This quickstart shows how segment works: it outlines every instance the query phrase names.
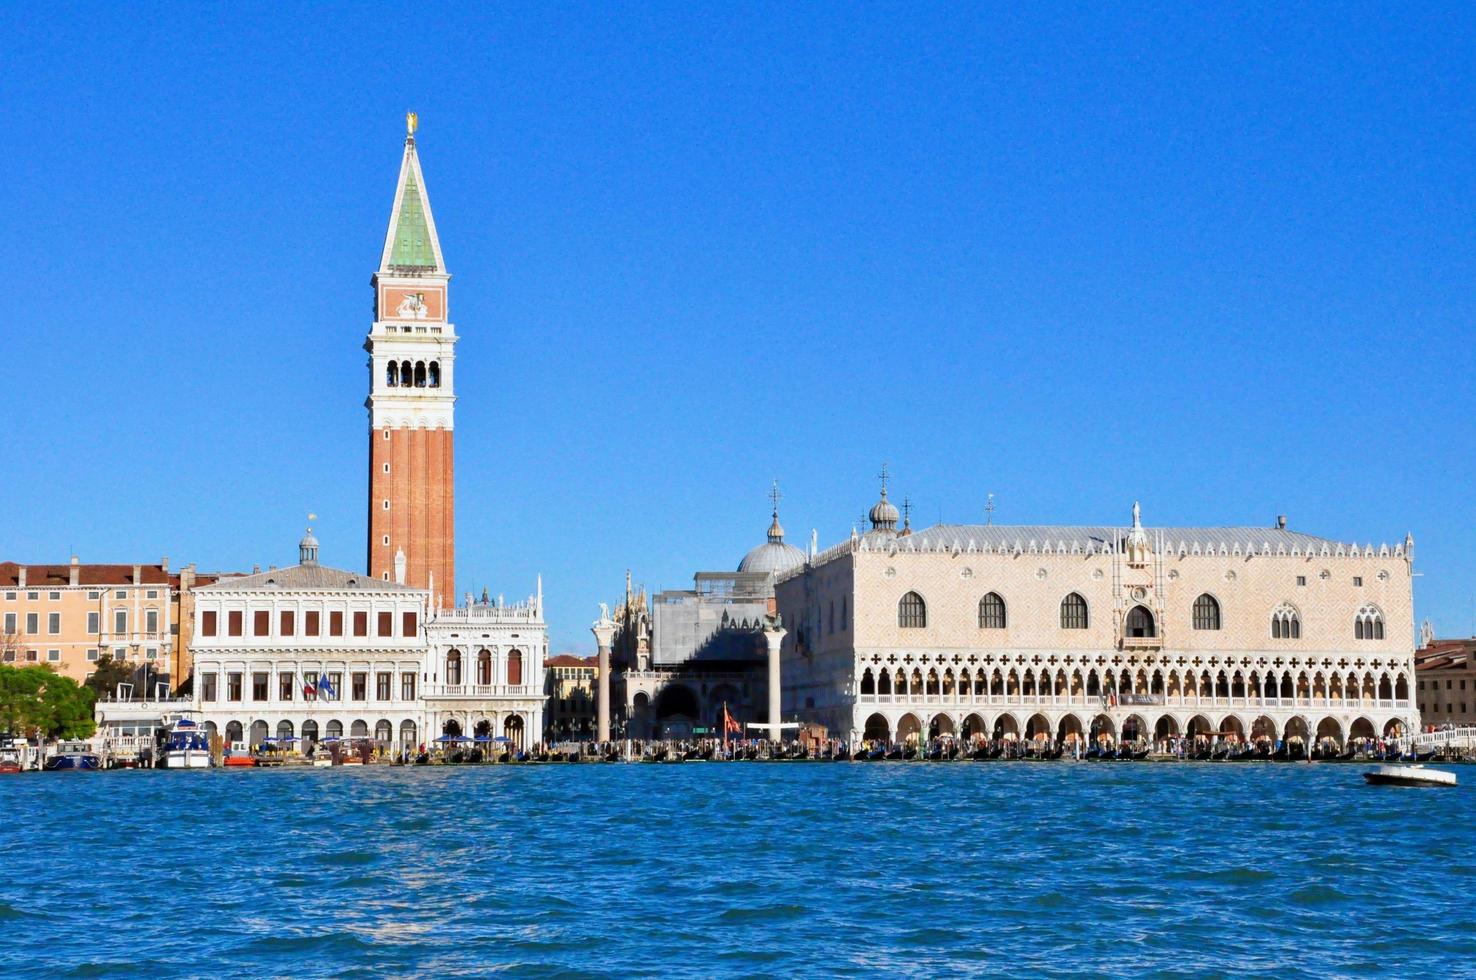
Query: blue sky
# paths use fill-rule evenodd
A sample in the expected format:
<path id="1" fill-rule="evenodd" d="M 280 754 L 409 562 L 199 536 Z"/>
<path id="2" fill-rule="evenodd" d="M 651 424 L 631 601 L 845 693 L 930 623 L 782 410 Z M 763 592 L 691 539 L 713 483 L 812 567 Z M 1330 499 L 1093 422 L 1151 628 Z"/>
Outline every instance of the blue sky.
<path id="1" fill-rule="evenodd" d="M 216 570 L 292 562 L 306 513 L 314 510 L 325 563 L 356 568 L 364 563 L 368 282 L 384 239 L 407 108 L 419 111 L 421 160 L 452 282 L 458 352 L 458 587 L 525 596 L 543 572 L 554 649 L 588 649 L 596 604 L 621 592 L 625 568 L 651 587 L 684 587 L 695 569 L 728 568 L 764 536 L 769 480 L 780 479 L 790 540 L 836 543 L 874 499 L 884 458 L 921 523 L 980 520 L 990 491 L 1001 523 L 1122 523 L 1137 498 L 1149 523 L 1268 524 L 1284 512 L 1295 529 L 1363 543 L 1417 537 L 1416 611 L 1448 636 L 1476 629 L 1476 429 L 1473 425 L 1476 137 L 1476 17 L 1469 7 L 1347 5 L 1313 12 L 1206 6 L 587 5 L 107 7 L 92 4 L 5 8 L 3 261 L 10 274 L 0 554 L 26 562 L 170 560 Z"/>

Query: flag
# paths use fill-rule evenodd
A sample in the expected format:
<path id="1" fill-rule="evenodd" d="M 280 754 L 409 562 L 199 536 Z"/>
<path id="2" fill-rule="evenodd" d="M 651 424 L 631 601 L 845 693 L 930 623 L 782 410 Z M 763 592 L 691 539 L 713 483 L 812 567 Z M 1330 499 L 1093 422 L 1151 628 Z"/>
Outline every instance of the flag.
<path id="1" fill-rule="evenodd" d="M 727 703 L 723 702 L 723 737 L 725 749 L 727 745 L 729 734 L 734 733 L 741 736 L 742 732 L 742 728 L 736 720 L 728 711 Z"/>
<path id="2" fill-rule="evenodd" d="M 313 699 L 316 695 L 316 686 L 311 678 L 305 678 L 303 686 L 303 694 L 306 699 Z"/>
<path id="3" fill-rule="evenodd" d="M 322 696 L 326 699 L 336 699 L 336 692 L 326 674 L 322 674 L 318 680 L 317 687 Z"/>

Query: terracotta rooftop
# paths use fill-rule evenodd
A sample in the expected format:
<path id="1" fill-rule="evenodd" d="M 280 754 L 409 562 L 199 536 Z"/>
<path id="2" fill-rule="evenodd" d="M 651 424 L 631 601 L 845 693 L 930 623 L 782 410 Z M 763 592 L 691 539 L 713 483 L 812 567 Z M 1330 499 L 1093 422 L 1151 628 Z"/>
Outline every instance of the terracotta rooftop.
<path id="1" fill-rule="evenodd" d="M 550 667 L 597 667 L 597 657 L 592 655 L 587 657 L 581 657 L 568 653 L 562 653 L 546 659 L 545 666 Z"/>
<path id="2" fill-rule="evenodd" d="M 1476 637 L 1467 639 L 1437 640 L 1415 652 L 1415 665 L 1417 671 L 1468 667 L 1476 658 Z"/>
<path id="3" fill-rule="evenodd" d="M 138 582 L 133 581 L 135 566 L 131 564 L 89 564 L 23 565 L 13 562 L 2 562 L 0 566 L 0 586 L 15 587 L 19 586 L 19 570 L 24 567 L 27 571 L 27 587 L 66 586 L 70 584 L 72 567 L 77 567 L 80 585 L 90 586 L 107 585 L 157 584 L 162 585 L 177 584 L 179 574 L 169 572 L 161 565 L 139 565 Z"/>

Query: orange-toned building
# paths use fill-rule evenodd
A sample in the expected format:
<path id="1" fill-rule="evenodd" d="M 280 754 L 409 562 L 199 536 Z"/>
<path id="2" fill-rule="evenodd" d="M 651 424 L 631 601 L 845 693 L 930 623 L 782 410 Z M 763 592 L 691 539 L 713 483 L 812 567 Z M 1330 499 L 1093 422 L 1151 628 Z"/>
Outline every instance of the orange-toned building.
<path id="1" fill-rule="evenodd" d="M 445 608 L 455 606 L 453 438 L 455 329 L 448 317 L 448 280 L 417 154 L 412 116 L 409 124 L 391 217 L 379 267 L 373 277 L 375 319 L 364 345 L 370 356 L 370 392 L 366 404 L 370 413 L 368 574 L 377 579 L 431 590 L 433 604 Z"/>
<path id="2" fill-rule="evenodd" d="M 115 660 L 155 668 L 174 690 L 189 677 L 192 669 L 189 641 L 193 631 L 193 586 L 216 581 L 216 576 L 197 576 L 192 565 L 173 573 L 166 558 L 158 564 L 83 564 L 74 556 L 68 565 L 22 565 L 12 562 L 0 563 L 0 661 L 13 666 L 44 664 L 80 682 L 90 676 L 99 657 L 106 653 Z"/>

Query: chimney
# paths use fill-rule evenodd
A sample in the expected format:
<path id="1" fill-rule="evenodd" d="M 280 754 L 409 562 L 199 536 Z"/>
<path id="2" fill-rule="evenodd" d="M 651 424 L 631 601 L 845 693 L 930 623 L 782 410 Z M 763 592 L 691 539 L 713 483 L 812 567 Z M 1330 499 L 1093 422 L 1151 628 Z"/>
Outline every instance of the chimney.
<path id="1" fill-rule="evenodd" d="M 167 555 L 162 557 L 161 562 L 161 569 L 166 575 L 169 571 L 169 558 Z"/>
<path id="2" fill-rule="evenodd" d="M 259 574 L 261 570 L 260 564 L 254 564 L 252 570 L 252 574 Z"/>
<path id="3" fill-rule="evenodd" d="M 27 587 L 28 569 L 24 566 L 18 567 L 18 586 L 22 588 Z"/>
<path id="4" fill-rule="evenodd" d="M 79 556 L 73 555 L 70 560 L 69 573 L 69 586 L 74 587 L 79 586 L 80 572 Z"/>
<path id="5" fill-rule="evenodd" d="M 142 566 L 138 564 L 133 565 L 132 582 L 135 585 L 141 584 L 142 572 Z"/>
<path id="6" fill-rule="evenodd" d="M 1276 527 L 1281 530 L 1285 530 L 1287 526 L 1287 519 L 1286 515 L 1278 515 L 1277 520 Z"/>

